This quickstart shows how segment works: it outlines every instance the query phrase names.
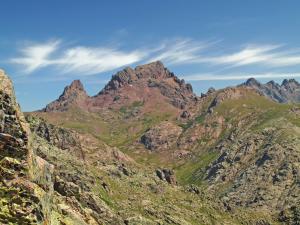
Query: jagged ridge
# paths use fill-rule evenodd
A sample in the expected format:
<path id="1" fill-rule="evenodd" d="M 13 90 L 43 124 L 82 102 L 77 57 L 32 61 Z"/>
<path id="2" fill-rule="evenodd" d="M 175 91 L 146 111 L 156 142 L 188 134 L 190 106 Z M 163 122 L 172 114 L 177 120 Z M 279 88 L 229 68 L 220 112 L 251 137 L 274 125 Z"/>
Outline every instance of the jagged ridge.
<path id="1" fill-rule="evenodd" d="M 300 84 L 294 79 L 284 79 L 281 85 L 273 81 L 270 81 L 265 84 L 259 83 L 256 79 L 252 78 L 251 78 L 246 81 L 246 82 L 241 85 L 253 88 L 257 90 L 266 96 L 275 101 L 280 103 L 295 102 L 300 102 Z"/>
<path id="2" fill-rule="evenodd" d="M 197 101 L 197 98 L 193 91 L 191 84 L 186 84 L 184 80 L 181 80 L 166 68 L 164 66 L 161 62 L 157 61 L 146 65 L 138 66 L 134 69 L 128 67 L 112 76 L 112 78 L 104 88 L 96 95 L 90 98 L 87 94 L 79 80 L 72 81 L 72 84 L 66 87 L 62 95 L 56 100 L 45 107 L 42 111 L 48 112 L 55 111 L 65 111 L 74 106 L 78 107 L 85 110 L 96 111 L 103 108 L 112 107 L 117 108 L 126 105 L 132 104 L 133 102 L 140 101 L 145 103 L 148 102 L 160 100 L 170 104 L 177 108 L 183 109 Z"/>

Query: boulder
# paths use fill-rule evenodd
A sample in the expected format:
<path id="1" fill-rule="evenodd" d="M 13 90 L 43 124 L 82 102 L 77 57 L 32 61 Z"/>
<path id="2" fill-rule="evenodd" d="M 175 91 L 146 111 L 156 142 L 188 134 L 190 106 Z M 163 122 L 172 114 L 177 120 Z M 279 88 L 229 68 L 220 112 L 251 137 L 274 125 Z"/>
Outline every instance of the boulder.
<path id="1" fill-rule="evenodd" d="M 159 124 L 147 131 L 141 138 L 141 143 L 148 149 L 154 151 L 166 150 L 171 148 L 176 144 L 177 140 L 182 132 L 182 128 L 170 122 L 165 121 Z"/>

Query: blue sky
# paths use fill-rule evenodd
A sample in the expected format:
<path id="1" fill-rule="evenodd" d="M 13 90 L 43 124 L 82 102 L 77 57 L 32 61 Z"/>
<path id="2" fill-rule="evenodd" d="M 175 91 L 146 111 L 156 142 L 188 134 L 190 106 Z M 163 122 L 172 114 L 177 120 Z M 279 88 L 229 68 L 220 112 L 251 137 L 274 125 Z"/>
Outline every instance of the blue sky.
<path id="1" fill-rule="evenodd" d="M 0 68 L 4 69 L 14 81 L 16 93 L 23 110 L 28 111 L 39 109 L 59 96 L 65 86 L 75 79 L 81 79 L 90 95 L 96 95 L 115 72 L 127 66 L 134 66 L 160 59 L 172 72 L 192 83 L 196 93 L 205 92 L 211 86 L 219 88 L 240 83 L 249 77 L 255 77 L 264 82 L 273 79 L 279 82 L 285 78 L 300 78 L 300 26 L 299 1 L 278 0 L 250 1 L 213 1 L 139 0 L 118 1 L 82 0 L 29 0 L 23 1 L 11 0 L 1 2 L 0 25 L 1 29 L 0 42 Z"/>

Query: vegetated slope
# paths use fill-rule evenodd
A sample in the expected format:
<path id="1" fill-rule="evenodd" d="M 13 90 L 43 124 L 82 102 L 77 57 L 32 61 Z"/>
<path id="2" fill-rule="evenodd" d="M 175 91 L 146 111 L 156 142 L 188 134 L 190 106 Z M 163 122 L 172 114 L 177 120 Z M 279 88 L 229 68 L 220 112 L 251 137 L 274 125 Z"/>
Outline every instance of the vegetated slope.
<path id="1" fill-rule="evenodd" d="M 295 224 L 299 219 L 299 205 L 300 199 L 299 190 L 299 177 L 300 123 L 300 107 L 297 105 L 289 105 L 276 103 L 265 98 L 249 90 L 244 90 L 247 94 L 236 98 L 236 88 L 234 89 L 226 89 L 218 93 L 215 99 L 222 100 L 217 104 L 213 103 L 213 110 L 206 117 L 202 123 L 205 125 L 210 117 L 216 117 L 221 116 L 226 123 L 226 128 L 221 137 L 209 150 L 213 155 L 211 162 L 206 163 L 205 168 L 201 162 L 201 154 L 199 158 L 200 164 L 198 168 L 192 167 L 192 172 L 187 164 L 182 166 L 186 168 L 185 174 L 189 175 L 186 182 L 201 183 L 206 185 L 208 189 L 214 192 L 222 200 L 229 211 L 239 208 L 246 208 L 250 210 L 258 210 L 272 215 L 280 221 L 290 224 Z M 197 166 L 198 160 L 195 158 L 192 162 Z M 219 102 L 215 100 L 212 102 Z"/>
<path id="2" fill-rule="evenodd" d="M 212 223 L 211 217 L 217 223 L 225 224 L 233 216 L 237 219 L 230 223 L 263 224 L 272 224 L 278 222 L 296 224 L 299 219 L 299 186 L 298 175 L 299 125 L 299 106 L 295 104 L 280 104 L 265 97 L 262 91 L 244 85 L 216 91 L 212 89 L 200 97 L 194 95 L 191 88 L 157 62 L 132 69 L 128 68 L 114 76 L 102 91 L 94 97 L 87 97 L 83 104 L 74 102 L 66 107 L 30 113 L 35 116 L 41 117 L 50 123 L 76 131 L 81 136 L 87 135 L 95 141 L 92 145 L 103 145 L 121 150 L 132 162 L 123 164 L 137 173 L 131 179 L 127 176 L 117 185 L 112 180 L 109 184 L 117 195 L 112 195 L 107 198 L 123 204 L 124 214 L 120 217 L 124 218 L 132 211 L 135 219 L 139 215 L 153 222 L 157 220 L 172 224 L 177 222 L 168 221 L 165 216 L 171 214 L 168 210 L 174 199 L 180 201 L 172 213 L 184 212 L 188 217 L 180 216 L 185 222 L 195 224 Z M 190 201 L 194 209 L 189 213 L 185 211 L 184 203 L 176 197 L 189 198 L 184 190 L 200 194 L 204 203 L 208 196 L 207 189 L 212 195 L 212 205 L 217 204 L 212 213 L 207 211 L 213 217 L 199 216 L 203 210 L 197 207 L 198 197 Z M 156 184 L 160 179 L 169 191 L 152 195 L 143 184 L 151 181 L 152 178 Z M 83 150 L 87 162 L 101 160 L 101 147 L 94 151 Z M 142 201 L 135 200 L 152 196 L 149 200 L 157 211 L 148 214 L 147 208 Z M 125 199 L 126 191 L 136 197 Z M 131 182 L 139 182 L 134 188 L 130 186 Z M 105 167 L 97 168 L 96 171 L 106 171 Z M 163 203 L 155 197 L 164 198 Z M 74 161 L 83 161 L 78 156 Z M 153 214 L 160 215 L 155 220 Z M 93 151 L 95 157 L 89 157 Z M 58 171 L 66 168 L 62 165 Z M 200 222 L 200 217 L 207 218 Z M 211 207 L 205 203 L 203 207 Z M 87 171 L 95 170 L 89 167 Z M 179 220 L 179 224 L 185 223 Z"/>
<path id="3" fill-rule="evenodd" d="M 179 186 L 174 182 L 169 184 L 168 180 L 160 179 L 152 169 L 137 164 L 131 159 L 114 148 L 104 149 L 100 148 L 96 149 L 97 157 L 89 152 L 92 143 L 82 143 L 80 138 L 72 141 L 73 131 L 65 130 L 70 136 L 66 139 L 65 146 L 71 146 L 63 149 L 53 146 L 47 137 L 46 132 L 39 132 L 40 126 L 45 127 L 45 121 L 31 117 L 27 117 L 34 133 L 34 146 L 40 156 L 54 165 L 53 182 L 54 194 L 54 202 L 51 219 L 52 223 L 77 224 L 200 224 L 212 224 L 221 221 L 225 224 L 239 224 L 242 218 L 237 218 L 225 212 L 219 202 L 197 187 Z M 48 124 L 47 127 L 52 127 L 49 131 L 53 137 L 61 137 L 63 128 L 56 127 Z M 85 158 L 72 152 L 77 144 L 81 145 Z M 54 144 L 60 147 L 60 142 Z"/>

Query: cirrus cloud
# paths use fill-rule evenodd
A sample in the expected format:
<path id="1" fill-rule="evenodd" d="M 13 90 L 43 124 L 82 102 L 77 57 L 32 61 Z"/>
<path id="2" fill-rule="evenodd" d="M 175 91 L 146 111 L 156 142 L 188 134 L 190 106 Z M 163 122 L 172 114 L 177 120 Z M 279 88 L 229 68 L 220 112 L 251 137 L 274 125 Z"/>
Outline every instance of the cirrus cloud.
<path id="1" fill-rule="evenodd" d="M 62 48 L 60 44 L 62 41 L 54 40 L 56 41 L 51 41 L 41 44 L 35 44 L 27 46 L 20 50 L 21 56 L 10 59 L 9 62 L 15 64 L 21 65 L 24 69 L 26 73 L 31 73 L 42 68 L 51 66 L 57 68 L 63 73 L 73 73 L 85 75 L 91 75 L 111 70 L 140 61 L 145 57 L 145 52 L 138 50 L 127 52 L 115 48 L 103 47 L 94 47 L 76 46 L 68 48 Z"/>
<path id="2" fill-rule="evenodd" d="M 185 37 L 180 39 L 165 40 L 154 46 L 148 46 L 141 48 L 136 48 L 129 51 L 114 47 L 108 46 L 99 46 L 93 47 L 80 45 L 64 46 L 62 40 L 52 40 L 44 43 L 30 44 L 25 46 L 19 51 L 20 55 L 9 60 L 10 63 L 16 64 L 22 66 L 24 72 L 28 74 L 47 67 L 58 69 L 62 73 L 85 75 L 91 75 L 113 70 L 132 64 L 149 62 L 159 60 L 163 61 L 167 66 L 172 65 L 187 65 L 189 64 L 202 65 L 209 68 L 213 67 L 219 69 L 224 70 L 251 65 L 257 65 L 265 69 L 272 68 L 283 68 L 295 66 L 300 66 L 300 53 L 299 49 L 292 50 L 281 44 L 248 44 L 235 51 L 231 51 L 219 52 L 220 47 L 215 45 L 221 41 L 196 41 Z"/>
<path id="3" fill-rule="evenodd" d="M 55 41 L 50 41 L 46 43 L 40 44 L 33 44 L 26 46 L 22 49 L 20 51 L 22 55 L 22 56 L 10 59 L 10 62 L 16 64 L 22 65 L 25 69 L 25 73 L 30 73 L 40 68 L 45 67 L 52 64 L 52 62 L 49 58 L 49 56 L 57 50 L 59 46 L 60 42 L 59 40 L 53 40 Z"/>

